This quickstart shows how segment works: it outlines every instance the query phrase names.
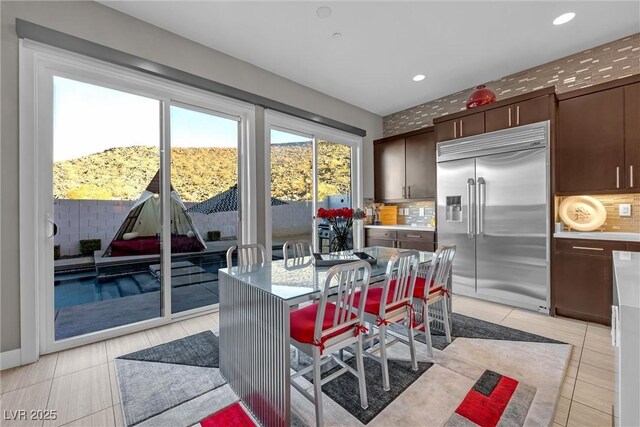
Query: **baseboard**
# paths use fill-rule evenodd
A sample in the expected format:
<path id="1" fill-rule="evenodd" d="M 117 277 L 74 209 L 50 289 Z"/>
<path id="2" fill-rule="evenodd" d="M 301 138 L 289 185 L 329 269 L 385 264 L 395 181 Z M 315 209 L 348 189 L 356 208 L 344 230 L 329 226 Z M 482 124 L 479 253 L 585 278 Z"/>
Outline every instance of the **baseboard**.
<path id="1" fill-rule="evenodd" d="M 0 353 L 0 370 L 3 370 L 15 367 L 21 365 L 21 348 L 16 349 Z"/>

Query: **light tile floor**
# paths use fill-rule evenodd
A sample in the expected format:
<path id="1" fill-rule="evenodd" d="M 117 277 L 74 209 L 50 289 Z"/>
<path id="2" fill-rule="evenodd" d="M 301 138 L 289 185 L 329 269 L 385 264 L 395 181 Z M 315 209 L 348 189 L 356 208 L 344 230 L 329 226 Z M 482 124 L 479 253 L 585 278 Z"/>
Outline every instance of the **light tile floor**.
<path id="1" fill-rule="evenodd" d="M 218 314 L 210 314 L 169 325 L 41 357 L 39 361 L 33 364 L 0 372 L 0 415 L 16 409 L 57 410 L 57 420 L 44 422 L 1 420 L 1 426 L 73 425 L 78 426 L 122 426 L 122 418 L 113 359 L 121 355 L 206 330 L 218 328 Z M 555 318 L 507 306 L 454 295 L 453 307 L 455 312 L 570 343 L 574 346 L 555 417 L 555 426 L 610 426 L 614 392 L 614 356 L 610 341 L 609 328 L 600 325 L 563 318 Z"/>

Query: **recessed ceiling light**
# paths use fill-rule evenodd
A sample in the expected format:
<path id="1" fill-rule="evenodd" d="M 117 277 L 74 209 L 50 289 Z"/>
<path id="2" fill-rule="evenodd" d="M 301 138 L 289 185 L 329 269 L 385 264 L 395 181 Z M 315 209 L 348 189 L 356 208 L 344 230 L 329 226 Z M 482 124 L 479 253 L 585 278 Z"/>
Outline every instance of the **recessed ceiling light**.
<path id="1" fill-rule="evenodd" d="M 338 39 L 342 37 L 342 33 L 338 32 L 336 32 L 332 34 L 332 38 L 334 39 Z"/>
<path id="2" fill-rule="evenodd" d="M 416 82 L 424 80 L 426 76 L 422 74 L 418 74 L 413 77 L 413 81 L 417 81 Z"/>
<path id="3" fill-rule="evenodd" d="M 570 13 L 565 13 L 561 15 L 554 19 L 553 24 L 556 25 L 561 25 L 566 23 L 570 21 L 574 18 L 576 14 L 572 12 L 568 12 Z"/>
<path id="4" fill-rule="evenodd" d="M 332 11 L 331 8 L 330 8 L 326 6 L 320 6 L 316 11 L 316 15 L 320 18 L 322 19 L 327 18 L 331 15 Z"/>

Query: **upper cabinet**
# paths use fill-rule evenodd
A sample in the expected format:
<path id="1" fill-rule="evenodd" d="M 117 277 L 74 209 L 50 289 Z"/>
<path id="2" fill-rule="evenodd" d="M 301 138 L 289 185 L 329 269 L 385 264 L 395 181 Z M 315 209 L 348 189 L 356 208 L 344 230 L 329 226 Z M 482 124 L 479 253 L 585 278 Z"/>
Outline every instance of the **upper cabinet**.
<path id="1" fill-rule="evenodd" d="M 486 132 L 490 132 L 509 128 L 524 125 L 535 123 L 549 119 L 549 96 L 541 96 L 532 99 L 489 110 L 485 112 L 485 124 Z"/>
<path id="2" fill-rule="evenodd" d="M 408 137 L 405 140 L 405 173 L 406 199 L 420 199 L 435 198 L 436 192 L 436 157 L 435 136 L 433 131 Z"/>
<path id="3" fill-rule="evenodd" d="M 563 95 L 558 105 L 558 126 L 555 169 L 556 192 L 562 194 L 591 193 L 598 192 L 613 193 L 637 192 L 640 187 L 637 173 L 640 165 L 640 82 L 624 86 L 622 81 L 618 81 Z"/>
<path id="4" fill-rule="evenodd" d="M 640 188 L 640 83 L 636 83 L 624 87 L 624 100 L 625 104 L 624 111 L 624 123 L 625 129 L 624 133 L 625 143 L 625 169 L 626 185 L 628 189 L 636 189 Z"/>
<path id="5" fill-rule="evenodd" d="M 480 134 L 485 132 L 485 113 L 483 112 L 466 115 L 454 120 L 450 120 L 435 124 L 435 128 L 436 140 L 437 142 Z"/>
<path id="6" fill-rule="evenodd" d="M 550 87 L 520 95 L 483 106 L 434 119 L 436 142 L 438 142 L 481 134 L 539 122 L 551 119 L 552 115 L 551 109 L 555 102 L 554 88 Z"/>
<path id="7" fill-rule="evenodd" d="M 405 181 L 404 177 L 405 159 L 405 141 L 403 137 L 385 142 L 374 144 L 374 171 L 375 199 L 377 202 L 402 199 L 404 198 Z"/>
<path id="8" fill-rule="evenodd" d="M 375 197 L 376 202 L 400 201 L 410 199 L 424 199 L 435 198 L 436 190 L 436 162 L 435 139 L 433 128 L 417 132 L 412 132 L 404 137 L 400 136 L 374 141 L 374 163 Z"/>

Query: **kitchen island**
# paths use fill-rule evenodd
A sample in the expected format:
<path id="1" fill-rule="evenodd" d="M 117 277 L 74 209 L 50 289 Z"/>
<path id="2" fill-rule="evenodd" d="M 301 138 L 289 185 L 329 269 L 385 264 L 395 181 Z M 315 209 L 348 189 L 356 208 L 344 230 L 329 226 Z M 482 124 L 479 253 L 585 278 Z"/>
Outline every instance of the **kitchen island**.
<path id="1" fill-rule="evenodd" d="M 616 417 L 616 425 L 629 426 L 640 426 L 640 420 L 640 365 L 640 252 L 613 251 L 613 269 L 614 275 L 612 323 L 612 341 L 616 351 L 616 362 L 618 369 L 616 380 L 616 397 L 614 413 Z"/>

